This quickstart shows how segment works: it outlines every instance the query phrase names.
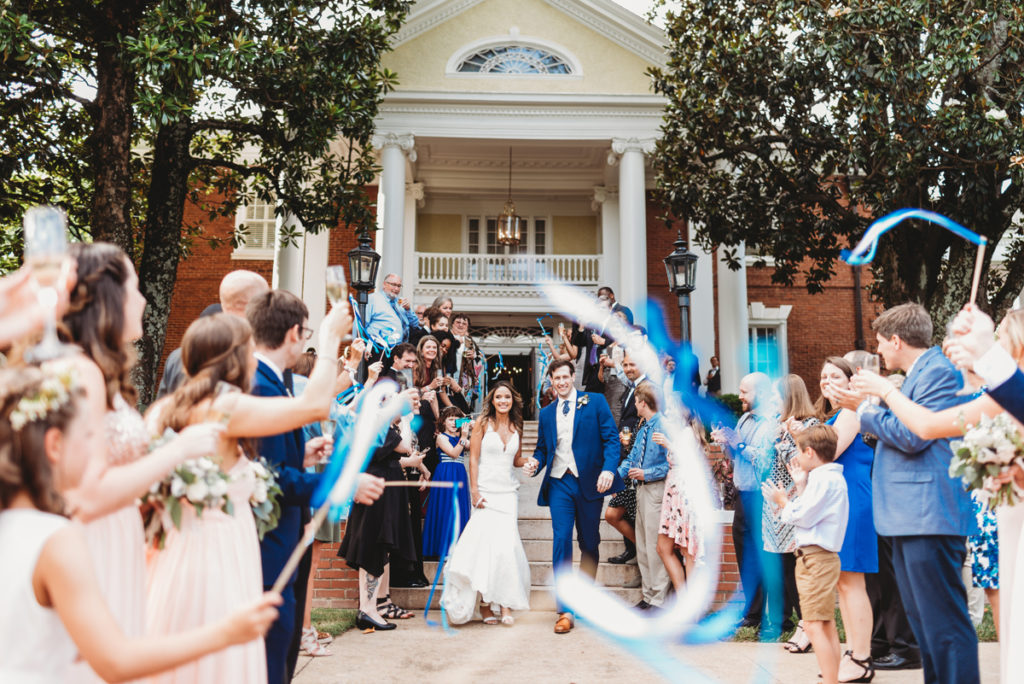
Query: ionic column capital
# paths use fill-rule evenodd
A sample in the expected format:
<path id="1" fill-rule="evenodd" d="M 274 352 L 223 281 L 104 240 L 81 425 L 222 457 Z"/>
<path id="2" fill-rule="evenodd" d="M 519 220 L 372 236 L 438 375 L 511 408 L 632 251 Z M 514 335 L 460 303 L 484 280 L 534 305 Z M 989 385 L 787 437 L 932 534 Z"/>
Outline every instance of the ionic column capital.
<path id="1" fill-rule="evenodd" d="M 415 147 L 415 137 L 410 133 L 405 134 L 389 133 L 373 134 L 371 141 L 372 146 L 377 149 L 382 151 L 390 147 L 401 150 L 408 157 L 410 162 L 415 162 L 417 157 Z"/>
<path id="2" fill-rule="evenodd" d="M 410 182 L 406 184 L 406 192 L 410 199 L 414 200 L 418 208 L 423 208 L 425 201 L 425 193 L 424 184 L 421 182 Z"/>
<path id="3" fill-rule="evenodd" d="M 594 211 L 602 210 L 603 206 L 606 202 L 618 200 L 618 191 L 604 186 L 594 186 L 591 206 Z"/>
<path id="4" fill-rule="evenodd" d="M 608 157 L 608 161 L 609 165 L 615 165 L 621 156 L 628 152 L 639 152 L 646 157 L 652 154 L 656 148 L 656 139 L 652 138 L 613 138 L 611 145 L 611 150 Z"/>

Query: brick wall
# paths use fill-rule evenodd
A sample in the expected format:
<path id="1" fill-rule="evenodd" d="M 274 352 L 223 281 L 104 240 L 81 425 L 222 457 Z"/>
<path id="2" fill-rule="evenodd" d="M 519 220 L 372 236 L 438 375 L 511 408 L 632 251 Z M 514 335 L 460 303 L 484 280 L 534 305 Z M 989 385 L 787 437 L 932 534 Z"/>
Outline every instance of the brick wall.
<path id="1" fill-rule="evenodd" d="M 767 307 L 776 307 L 786 304 L 794 306 L 787 321 L 787 336 L 790 372 L 800 375 L 808 385 L 812 398 L 816 398 L 819 373 L 825 357 L 833 355 L 841 356 L 856 347 L 854 281 L 851 267 L 841 262 L 834 266 L 836 275 L 826 283 L 823 292 L 812 295 L 805 288 L 803 278 L 798 276 L 791 288 L 771 283 L 772 268 L 747 268 L 748 302 L 761 302 Z M 868 349 L 874 349 L 874 339 L 870 324 L 882 309 L 880 304 L 870 301 L 867 290 L 870 284 L 870 274 L 862 273 L 862 296 L 863 332 Z"/>

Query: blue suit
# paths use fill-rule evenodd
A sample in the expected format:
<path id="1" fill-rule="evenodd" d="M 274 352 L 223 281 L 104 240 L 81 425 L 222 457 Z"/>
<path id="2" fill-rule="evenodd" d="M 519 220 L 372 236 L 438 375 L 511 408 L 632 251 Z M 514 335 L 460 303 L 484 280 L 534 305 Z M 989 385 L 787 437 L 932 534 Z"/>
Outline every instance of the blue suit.
<path id="1" fill-rule="evenodd" d="M 861 429 L 878 437 L 872 476 L 874 523 L 879 534 L 892 537 L 894 573 L 909 622 L 920 646 L 926 683 L 970 684 L 979 682 L 976 633 L 967 612 L 966 593 L 960 574 L 966 554 L 966 536 L 978 533 L 970 499 L 961 482 L 949 477 L 948 468 L 952 453 L 947 439 L 925 440 L 916 436 L 887 409 L 871 407 L 862 412 Z M 955 395 L 962 383 L 959 373 L 936 346 L 918 357 L 901 389 L 914 402 L 936 412 L 962 403 L 967 398 Z"/>
<path id="2" fill-rule="evenodd" d="M 572 435 L 572 451 L 578 472 L 578 478 L 568 471 L 560 478 L 552 478 L 550 465 L 554 462 L 557 443 L 557 425 L 556 412 L 561 400 L 553 402 L 540 411 L 537 445 L 533 457 L 539 461 L 538 472 L 544 468 L 544 476 L 538 497 L 538 505 L 550 507 L 553 532 L 553 567 L 557 569 L 572 563 L 572 533 L 575 526 L 583 561 L 580 566 L 593 577 L 596 573 L 599 556 L 601 510 L 605 496 L 623 489 L 624 485 L 617 472 L 620 450 L 617 430 L 609 406 L 601 394 L 578 392 Z M 613 473 L 613 484 L 607 492 L 597 492 L 597 481 L 602 470 Z M 558 612 L 565 612 L 565 607 L 559 601 Z"/>
<path id="3" fill-rule="evenodd" d="M 997 386 L 988 390 L 988 394 L 1003 408 L 1019 421 L 1024 421 L 1024 374 L 1018 368 L 1009 379 Z"/>
<path id="4" fill-rule="evenodd" d="M 258 445 L 259 454 L 267 459 L 275 468 L 282 493 L 280 500 L 281 510 L 278 526 L 265 534 L 260 546 L 264 587 L 268 590 L 277 578 L 301 538 L 304 524 L 308 519 L 310 500 L 319 480 L 319 474 L 306 473 L 303 469 L 305 440 L 301 429 L 260 439 Z M 294 587 L 297 573 L 293 573 L 282 593 L 283 603 L 279 608 L 279 616 L 265 637 L 268 675 L 268 684 L 285 684 L 291 679 L 297 657 L 297 649 L 292 649 L 295 633 L 297 605 Z M 273 370 L 261 360 L 253 384 L 252 395 L 275 397 L 290 396 L 285 386 Z"/>

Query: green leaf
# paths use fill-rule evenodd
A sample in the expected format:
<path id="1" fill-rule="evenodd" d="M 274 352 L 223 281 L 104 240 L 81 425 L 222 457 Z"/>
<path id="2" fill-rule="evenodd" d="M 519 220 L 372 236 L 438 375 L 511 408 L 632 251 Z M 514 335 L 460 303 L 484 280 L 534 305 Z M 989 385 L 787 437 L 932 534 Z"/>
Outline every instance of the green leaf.
<path id="1" fill-rule="evenodd" d="M 182 510 L 180 500 L 176 498 L 170 498 L 168 501 L 168 507 L 170 518 L 176 529 L 181 530 L 181 522 Z"/>

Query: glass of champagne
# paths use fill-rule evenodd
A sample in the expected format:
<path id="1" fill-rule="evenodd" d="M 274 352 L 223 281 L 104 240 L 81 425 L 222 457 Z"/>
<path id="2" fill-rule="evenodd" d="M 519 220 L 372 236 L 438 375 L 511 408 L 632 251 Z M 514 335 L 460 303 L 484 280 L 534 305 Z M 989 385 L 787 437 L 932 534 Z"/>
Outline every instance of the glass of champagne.
<path id="1" fill-rule="evenodd" d="M 877 354 L 869 354 L 865 359 L 862 366 L 863 369 L 876 374 L 880 374 L 880 356 Z M 879 405 L 880 403 L 880 398 L 876 396 L 869 396 L 867 400 L 870 404 Z"/>
<path id="2" fill-rule="evenodd" d="M 956 393 L 957 396 L 964 396 L 973 394 L 974 390 L 971 385 L 969 376 L 966 368 L 959 368 L 962 380 L 962 386 Z M 957 336 L 954 330 L 954 326 L 955 316 L 946 324 L 946 333 L 947 339 L 951 339 Z"/>
<path id="3" fill-rule="evenodd" d="M 333 439 L 336 427 L 336 420 L 333 418 L 330 418 L 319 421 L 319 425 L 321 430 L 321 435 L 325 437 Z"/>
<path id="4" fill-rule="evenodd" d="M 632 435 L 632 432 L 629 426 L 623 426 L 620 432 L 620 436 L 628 443 Z"/>
<path id="5" fill-rule="evenodd" d="M 23 219 L 24 235 L 24 258 L 37 288 L 37 299 L 45 314 L 45 326 L 42 341 L 25 352 L 25 359 L 32 363 L 37 363 L 62 356 L 75 348 L 71 345 L 62 344 L 57 335 L 57 304 L 59 299 L 58 288 L 65 287 L 70 264 L 67 254 L 66 217 L 62 211 L 53 206 L 39 206 L 28 209 Z"/>
<path id="6" fill-rule="evenodd" d="M 328 266 L 326 270 L 326 291 L 329 301 L 335 306 L 347 300 L 348 288 L 344 267 L 339 265 L 334 266 Z"/>
<path id="7" fill-rule="evenodd" d="M 225 381 L 218 381 L 215 386 L 212 399 L 206 413 L 207 422 L 219 422 L 227 427 L 229 423 L 241 392 L 240 388 Z"/>

